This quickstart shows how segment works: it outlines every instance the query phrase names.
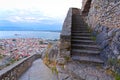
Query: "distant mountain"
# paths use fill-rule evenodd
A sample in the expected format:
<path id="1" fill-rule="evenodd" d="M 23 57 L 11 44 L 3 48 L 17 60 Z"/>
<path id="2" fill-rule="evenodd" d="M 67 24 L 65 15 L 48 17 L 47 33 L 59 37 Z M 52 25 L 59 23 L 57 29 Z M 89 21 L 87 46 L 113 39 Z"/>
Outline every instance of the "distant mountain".
<path id="1" fill-rule="evenodd" d="M 57 32 L 55 31 L 60 32 L 62 27 L 61 24 L 52 24 L 52 25 L 37 23 L 22 23 L 14 22 L 4 21 L 0 21 L 0 31 L 32 31 L 30 30 L 35 31 L 42 30 L 53 31 Z"/>

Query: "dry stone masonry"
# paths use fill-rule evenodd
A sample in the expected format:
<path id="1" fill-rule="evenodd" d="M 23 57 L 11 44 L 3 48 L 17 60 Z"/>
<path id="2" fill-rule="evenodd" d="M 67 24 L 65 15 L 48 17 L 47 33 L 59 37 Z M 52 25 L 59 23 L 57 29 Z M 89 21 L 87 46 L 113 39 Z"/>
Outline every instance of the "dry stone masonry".
<path id="1" fill-rule="evenodd" d="M 102 57 L 106 63 L 107 64 L 107 68 L 112 68 L 113 71 L 118 71 L 116 72 L 120 73 L 120 62 L 119 64 L 120 58 L 120 0 L 83 0 L 82 12 L 83 14 L 81 15 L 85 15 L 84 19 L 89 26 L 90 26 L 91 32 L 93 32 L 93 35 L 96 36 L 96 42 L 100 45 L 102 49 L 101 54 Z M 87 15 L 84 14 L 87 13 Z M 86 7 L 89 6 L 91 7 Z"/>

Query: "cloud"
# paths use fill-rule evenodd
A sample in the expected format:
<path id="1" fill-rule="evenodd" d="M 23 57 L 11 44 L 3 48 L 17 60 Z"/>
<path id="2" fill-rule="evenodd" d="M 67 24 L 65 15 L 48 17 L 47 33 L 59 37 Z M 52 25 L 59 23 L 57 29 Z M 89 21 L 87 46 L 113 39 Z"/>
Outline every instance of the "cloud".
<path id="1" fill-rule="evenodd" d="M 7 20 L 13 22 L 36 22 L 48 24 L 49 22 L 49 24 L 53 24 L 57 22 L 58 23 L 63 23 L 65 17 L 70 6 L 71 7 L 76 7 L 80 8 L 81 6 L 81 1 L 83 0 L 0 0 L 0 20 Z M 45 22 L 46 21 L 48 22 Z"/>

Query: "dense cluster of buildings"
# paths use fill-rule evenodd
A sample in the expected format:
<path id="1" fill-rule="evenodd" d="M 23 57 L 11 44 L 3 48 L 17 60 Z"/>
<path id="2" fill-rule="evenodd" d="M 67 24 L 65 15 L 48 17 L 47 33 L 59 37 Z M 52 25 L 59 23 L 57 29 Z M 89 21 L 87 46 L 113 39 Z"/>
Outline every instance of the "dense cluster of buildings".
<path id="1" fill-rule="evenodd" d="M 0 39 L 0 54 L 3 55 L 9 56 L 15 59 L 17 59 L 29 56 L 33 54 L 40 53 L 41 52 L 47 47 L 48 43 L 46 40 L 33 38 L 26 38 L 28 39 L 23 38 L 20 38 L 16 39 Z"/>

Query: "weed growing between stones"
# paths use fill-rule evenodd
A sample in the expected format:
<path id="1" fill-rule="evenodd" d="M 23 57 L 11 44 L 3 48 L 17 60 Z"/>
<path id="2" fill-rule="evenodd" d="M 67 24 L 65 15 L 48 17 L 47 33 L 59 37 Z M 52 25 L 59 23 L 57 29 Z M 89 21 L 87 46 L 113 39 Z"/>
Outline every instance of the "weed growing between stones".
<path id="1" fill-rule="evenodd" d="M 116 73 L 115 76 L 115 80 L 120 80 L 120 74 Z"/>
<path id="2" fill-rule="evenodd" d="M 87 24 L 88 31 L 91 33 L 94 32 L 91 27 L 90 28 Z M 96 36 L 94 35 L 90 38 L 95 41 L 96 41 Z"/>
<path id="3" fill-rule="evenodd" d="M 70 56 L 64 56 L 64 58 L 66 62 L 70 61 Z"/>
<path id="4" fill-rule="evenodd" d="M 108 60 L 108 64 L 111 66 L 113 66 L 117 64 L 117 60 L 115 59 L 111 59 L 113 58 L 109 59 Z"/>
<path id="5" fill-rule="evenodd" d="M 51 67 L 52 73 L 54 73 L 58 74 L 58 72 L 56 66 L 52 66 L 54 67 Z"/>
<path id="6" fill-rule="evenodd" d="M 93 31 L 90 26 L 88 26 L 87 22 L 86 24 L 87 28 L 89 32 L 92 32 Z"/>
<path id="7" fill-rule="evenodd" d="M 0 59 L 4 58 L 2 57 L 4 56 L 0 54 Z"/>
<path id="8" fill-rule="evenodd" d="M 116 80 L 120 80 L 120 74 L 119 74 L 116 72 L 110 69 L 109 69 L 105 71 L 107 72 L 106 73 L 113 76 L 115 79 Z"/>
<path id="9" fill-rule="evenodd" d="M 92 40 L 96 41 L 96 37 L 94 36 L 90 37 L 92 38 Z"/>
<path id="10" fill-rule="evenodd" d="M 115 80 L 120 80 L 120 73 L 118 73 L 115 69 L 115 68 L 119 68 L 120 66 L 120 60 L 116 59 L 111 59 L 113 58 L 109 59 L 108 60 L 108 66 L 109 64 L 110 68 L 106 70 L 107 73 L 115 77 Z M 114 68 L 114 66 L 115 66 L 115 67 Z"/>
<path id="11" fill-rule="evenodd" d="M 70 45 L 68 48 L 65 49 L 68 51 L 72 50 L 71 49 Z"/>
<path id="12" fill-rule="evenodd" d="M 55 61 L 50 61 L 49 58 L 47 58 L 47 57 L 43 59 L 44 64 L 45 64 L 52 70 L 52 74 L 53 73 L 59 74 L 58 73 L 56 66 L 57 65 Z"/>

